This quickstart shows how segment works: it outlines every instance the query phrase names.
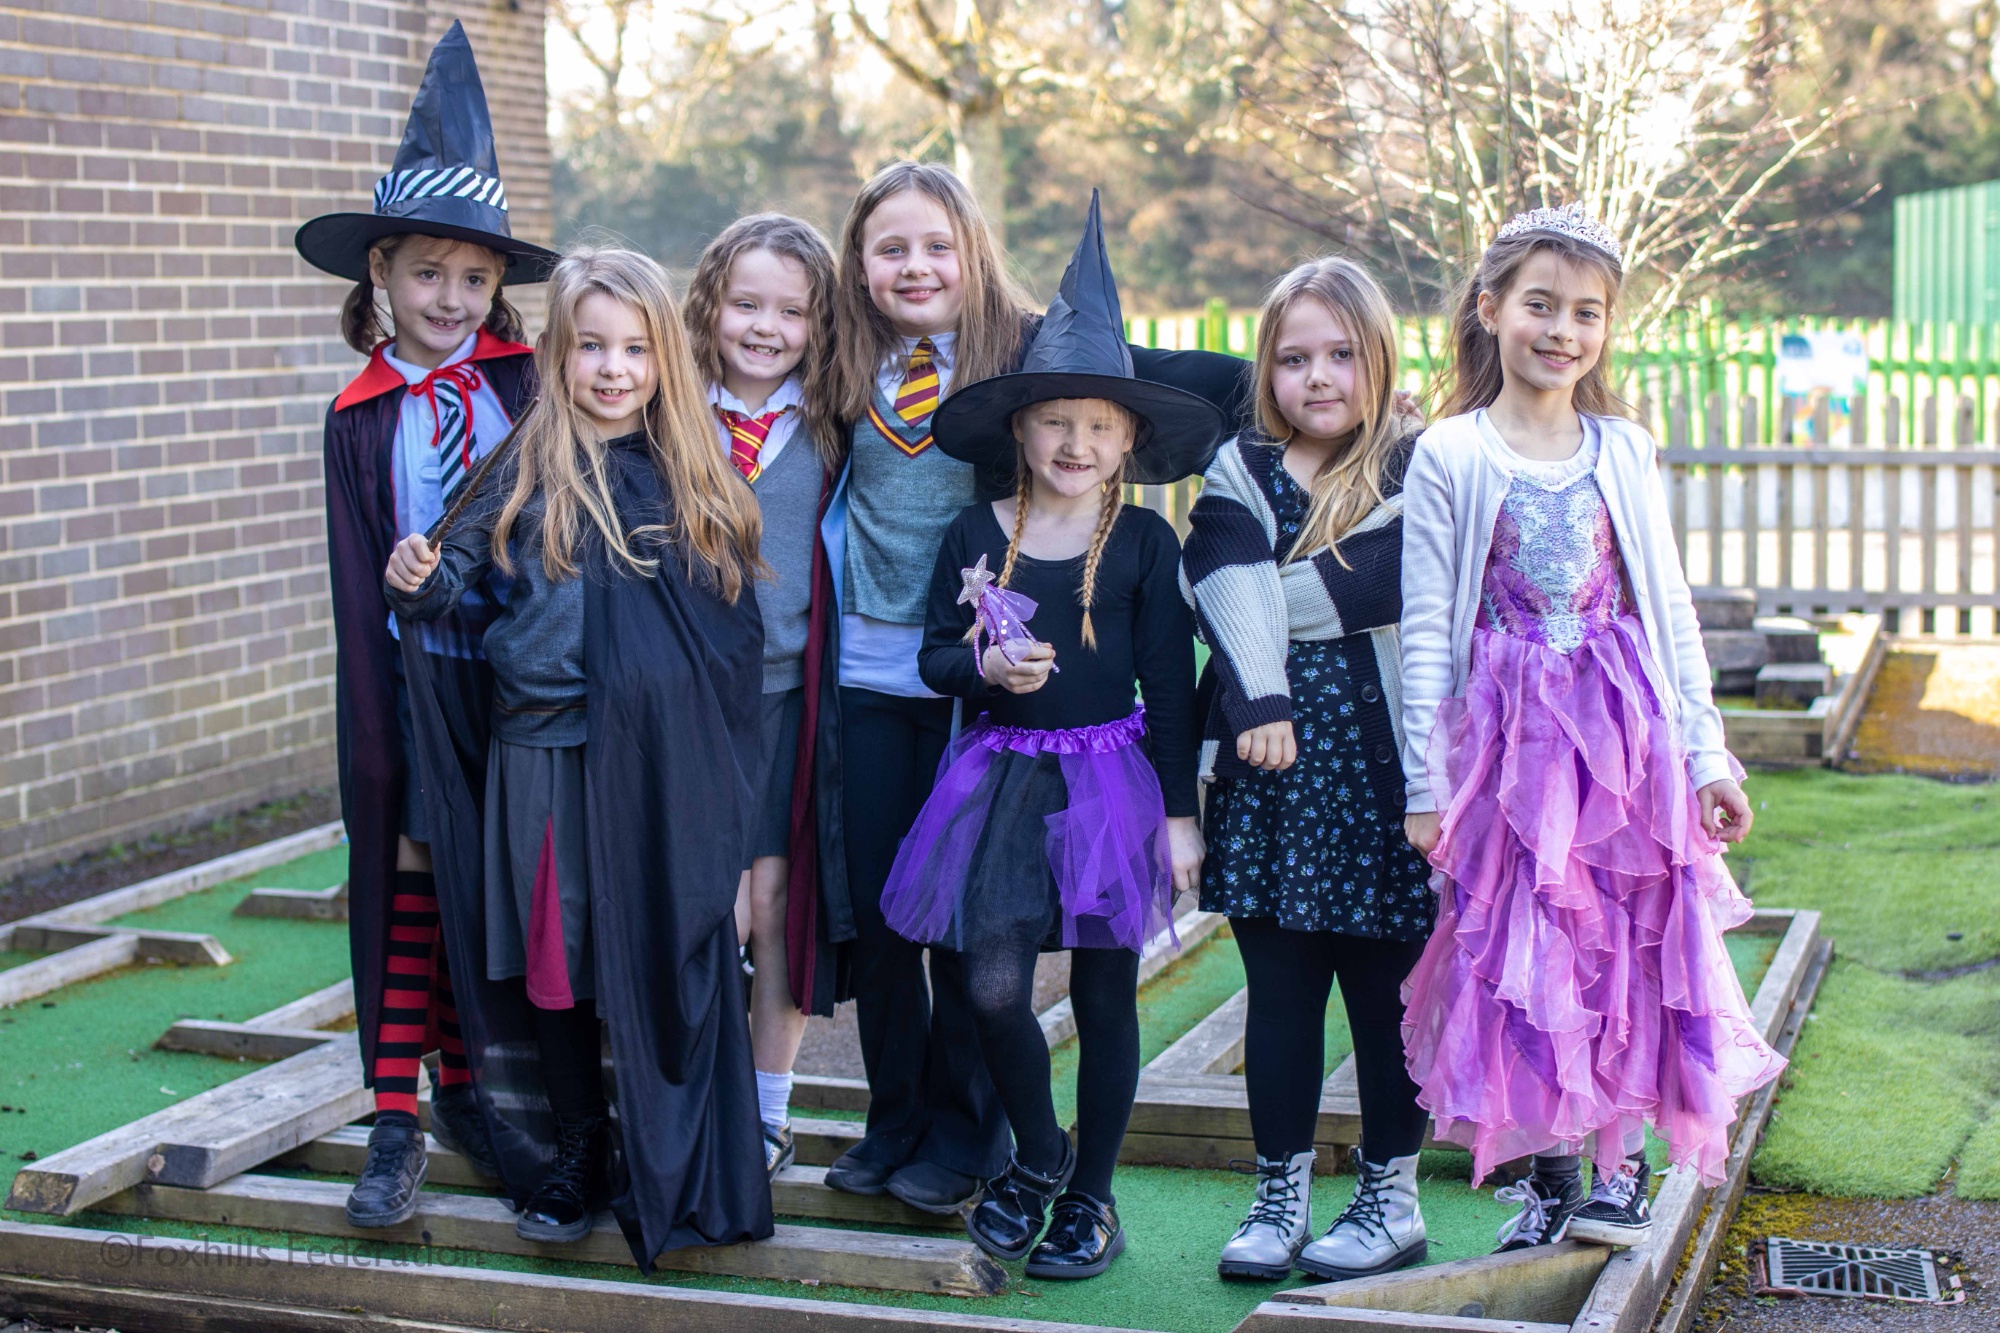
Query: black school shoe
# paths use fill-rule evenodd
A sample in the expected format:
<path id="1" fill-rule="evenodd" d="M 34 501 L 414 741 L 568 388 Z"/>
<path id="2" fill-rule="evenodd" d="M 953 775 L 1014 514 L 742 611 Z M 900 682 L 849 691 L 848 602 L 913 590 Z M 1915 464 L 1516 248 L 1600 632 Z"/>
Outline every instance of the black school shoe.
<path id="1" fill-rule="evenodd" d="M 979 1193 L 982 1182 L 978 1177 L 964 1174 L 930 1162 L 912 1161 L 894 1172 L 887 1181 L 886 1191 L 909 1206 L 934 1216 L 952 1216 L 958 1214 Z"/>
<path id="2" fill-rule="evenodd" d="M 827 1169 L 824 1179 L 826 1186 L 838 1191 L 861 1196 L 879 1196 L 886 1192 L 889 1180 L 902 1168 L 904 1162 L 882 1163 L 860 1155 L 862 1145 L 845 1152 Z"/>
<path id="3" fill-rule="evenodd" d="M 1078 1191 L 1066 1191 L 1054 1201 L 1047 1233 L 1031 1252 L 1024 1270 L 1030 1278 L 1067 1280 L 1093 1277 L 1101 1274 L 1126 1247 L 1126 1238 L 1114 1207 Z"/>
<path id="4" fill-rule="evenodd" d="M 420 1191 L 427 1177 L 427 1155 L 423 1134 L 413 1117 L 399 1116 L 387 1123 L 378 1123 L 371 1129 L 365 1165 L 345 1204 L 345 1216 L 350 1225 L 359 1228 L 386 1228 L 407 1221 L 417 1211 Z"/>
<path id="5" fill-rule="evenodd" d="M 975 1243 L 989 1255 L 1006 1262 L 1018 1261 L 1034 1247 L 1042 1232 L 1051 1202 L 1065 1190 L 1076 1166 L 1076 1153 L 1068 1135 L 1064 1134 L 1064 1158 L 1056 1174 L 1047 1177 L 1024 1166 L 1015 1154 L 1002 1174 L 986 1183 L 985 1196 L 966 1217 L 966 1230 Z"/>
<path id="6" fill-rule="evenodd" d="M 1568 1234 L 1574 1215 L 1585 1201 L 1581 1177 L 1572 1178 L 1560 1191 L 1553 1190 L 1542 1180 L 1532 1175 L 1517 1184 L 1496 1190 L 1494 1197 L 1497 1202 L 1520 1204 L 1520 1211 L 1496 1234 L 1500 1243 L 1495 1253 L 1505 1253 L 1559 1242 Z"/>
<path id="7" fill-rule="evenodd" d="M 599 1145 L 606 1122 L 605 1116 L 557 1116 L 557 1148 L 550 1169 L 517 1219 L 516 1234 L 525 1240 L 560 1243 L 574 1242 L 589 1233 L 593 1222 L 587 1200 L 596 1173 Z"/>
<path id="8" fill-rule="evenodd" d="M 1567 1234 L 1572 1239 L 1606 1245 L 1628 1247 L 1640 1244 L 1649 1236 L 1652 1223 L 1649 1201 L 1650 1165 L 1642 1152 L 1629 1158 L 1610 1176 L 1596 1174 L 1590 1197 L 1573 1216 Z"/>
<path id="9" fill-rule="evenodd" d="M 441 1147 L 464 1158 L 470 1167 L 483 1178 L 498 1179 L 500 1174 L 489 1131 L 470 1084 L 461 1084 L 446 1088 L 434 1088 L 431 1106 L 431 1135 Z"/>

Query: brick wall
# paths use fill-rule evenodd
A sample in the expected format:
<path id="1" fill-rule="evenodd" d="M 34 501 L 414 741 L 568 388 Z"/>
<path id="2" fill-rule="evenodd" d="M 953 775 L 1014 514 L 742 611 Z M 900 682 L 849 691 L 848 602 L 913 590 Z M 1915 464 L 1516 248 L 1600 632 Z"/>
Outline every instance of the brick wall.
<path id="1" fill-rule="evenodd" d="M 419 0 L 0 0 L 0 879 L 129 837 L 186 825 L 332 779 L 332 632 L 326 590 L 320 427 L 326 403 L 359 364 L 334 331 L 342 287 L 299 262 L 290 242 L 298 223 L 320 212 L 361 207 L 392 156 L 431 41 L 456 17 L 465 19 L 500 126 L 500 151 L 517 233 L 546 242 L 550 225 L 541 0 L 451 6 Z"/>

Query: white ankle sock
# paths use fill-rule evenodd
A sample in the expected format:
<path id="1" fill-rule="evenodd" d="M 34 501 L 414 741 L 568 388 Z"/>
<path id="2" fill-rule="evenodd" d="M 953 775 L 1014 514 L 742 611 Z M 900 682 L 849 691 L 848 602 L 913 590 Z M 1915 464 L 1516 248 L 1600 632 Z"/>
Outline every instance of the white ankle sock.
<path id="1" fill-rule="evenodd" d="M 758 1070 L 756 1076 L 761 1121 L 775 1129 L 781 1127 L 789 1121 L 789 1100 L 793 1084 L 793 1073 L 768 1073 Z"/>

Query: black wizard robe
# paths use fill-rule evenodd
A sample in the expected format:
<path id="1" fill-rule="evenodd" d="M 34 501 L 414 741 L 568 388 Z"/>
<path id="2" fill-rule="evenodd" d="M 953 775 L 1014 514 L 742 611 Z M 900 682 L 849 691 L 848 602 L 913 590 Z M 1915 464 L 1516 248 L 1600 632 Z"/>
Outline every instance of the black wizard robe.
<path id="1" fill-rule="evenodd" d="M 609 1202 L 643 1271 L 662 1250 L 766 1238 L 773 1228 L 733 907 L 750 844 L 761 700 L 762 627 L 752 589 L 730 605 L 691 572 L 678 550 L 638 537 L 639 548 L 660 561 L 654 577 L 634 577 L 611 557 L 586 522 L 582 555 L 587 728 L 584 761 L 596 1006 L 605 1023 L 612 1068 L 613 1126 Z M 554 1147 L 554 1126 L 540 1074 L 534 1023 L 522 980 L 488 981 L 484 927 L 482 738 L 405 634 L 405 654 L 433 837 L 432 853 L 465 1046 L 508 1190 L 518 1208 L 539 1184 Z M 628 532 L 669 520 L 660 481 L 643 442 L 610 450 L 607 467 L 620 522 Z"/>
<path id="2" fill-rule="evenodd" d="M 409 780 L 396 715 L 395 676 L 396 638 L 391 635 L 382 581 L 397 534 L 392 458 L 407 383 L 377 349 L 361 373 L 333 400 L 323 433 L 330 590 L 336 641 L 336 735 L 341 806 L 349 844 L 350 948 L 364 1076 L 371 1084 L 405 784 Z M 481 331 L 471 357 L 513 420 L 535 395 L 531 350 Z M 481 731 L 476 747 L 483 766 L 487 669 L 483 660 L 432 658 L 433 668 L 456 675 L 453 697 L 467 701 Z M 453 614 L 435 630 L 477 641 L 469 628 L 452 624 Z"/>

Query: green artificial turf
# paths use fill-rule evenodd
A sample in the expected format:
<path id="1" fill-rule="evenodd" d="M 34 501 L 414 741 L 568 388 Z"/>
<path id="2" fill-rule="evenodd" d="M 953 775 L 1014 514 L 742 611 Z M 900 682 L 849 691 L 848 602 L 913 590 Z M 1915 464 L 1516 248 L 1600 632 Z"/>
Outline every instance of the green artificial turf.
<path id="1" fill-rule="evenodd" d="M 2000 792 L 1903 776 L 1852 776 L 1822 769 L 1755 775 L 1747 788 L 1758 814 L 1749 841 L 1730 855 L 1731 868 L 1759 906 L 1818 909 L 1837 954 L 1796 1048 L 1753 1173 L 1763 1184 L 1867 1197 L 1910 1197 L 1932 1191 L 1948 1178 L 1962 1197 L 2000 1198 L 2000 967 L 1985 968 L 2000 952 Z"/>
<path id="2" fill-rule="evenodd" d="M 225 968 L 137 967 L 74 987 L 0 1016 L 0 1103 L 27 1106 L 27 1113 L 0 1113 L 0 1151 L 48 1154 L 255 1067 L 208 1057 L 154 1052 L 149 1045 L 177 1016 L 247 1018 L 329 983 L 346 973 L 345 929 L 338 924 L 233 917 L 229 914 L 250 883 L 223 886 L 127 919 L 123 923 L 214 933 L 236 958 Z M 1277 1287 L 1219 1281 L 1213 1256 L 1239 1223 L 1252 1194 L 1248 1177 L 1224 1172 L 1128 1166 L 1116 1174 L 1118 1204 L 1131 1239 L 1127 1254 L 1101 1280 L 1069 1285 L 1025 1281 L 1016 1265 L 1006 1294 L 983 1301 L 672 1274 L 652 1278 L 655 1283 L 1192 1333 L 1227 1330 Z M 457 1263 L 489 1269 L 642 1281 L 633 1270 L 600 1266 L 83 1214 L 78 1224 L 339 1256 L 369 1255 L 421 1264 Z M 1142 1058 L 1150 1060 L 1244 985 L 1240 958 L 1226 930 L 1178 962 L 1141 993 Z M 1440 1150 L 1424 1154 L 1424 1209 L 1434 1262 L 1485 1254 L 1511 1210 L 1469 1187 L 1467 1154 Z M 336 849 L 254 877 L 257 884 L 317 888 L 339 879 L 345 850 Z M 1746 988 L 1754 989 L 1776 943 L 1768 938 L 1740 937 L 1728 942 Z M 1058 1109 L 1065 1120 L 1074 1113 L 1076 1042 L 1052 1052 Z M 1354 1177 L 1337 1175 L 1314 1182 L 1315 1215 L 1324 1226 L 1345 1205 Z M 1328 1070 L 1351 1049 L 1338 995 L 1331 1000 L 1325 1028 Z M 14 1220 L 52 1220 L 9 1213 Z"/>

